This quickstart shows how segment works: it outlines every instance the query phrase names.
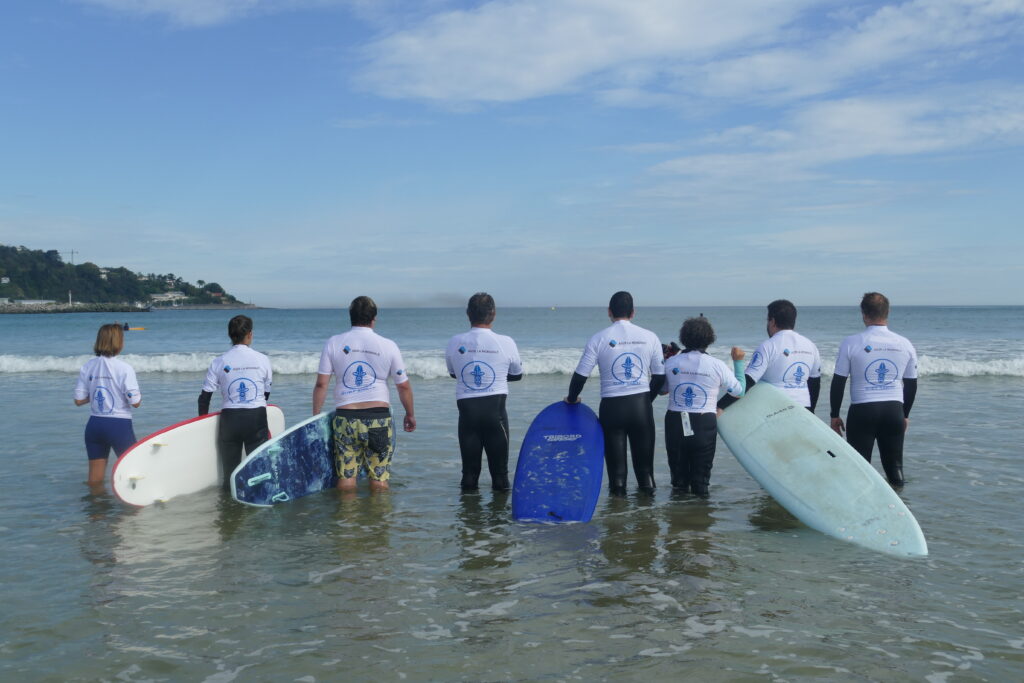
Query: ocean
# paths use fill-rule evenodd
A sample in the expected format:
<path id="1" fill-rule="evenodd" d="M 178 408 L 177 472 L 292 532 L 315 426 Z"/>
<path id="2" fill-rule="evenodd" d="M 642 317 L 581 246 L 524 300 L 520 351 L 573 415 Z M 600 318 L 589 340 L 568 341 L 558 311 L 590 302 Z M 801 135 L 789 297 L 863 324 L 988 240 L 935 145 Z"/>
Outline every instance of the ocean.
<path id="1" fill-rule="evenodd" d="M 100 324 L 116 320 L 147 329 L 127 334 L 123 358 L 137 370 L 144 400 L 133 421 L 139 437 L 194 415 L 205 368 L 228 347 L 226 311 L 0 316 L 0 413 L 3 417 L 4 496 L 0 497 L 0 678 L 36 681 L 291 681 L 360 680 L 459 681 L 849 680 L 1006 681 L 1024 675 L 1024 542 L 1020 537 L 1024 398 L 1024 307 L 896 307 L 889 318 L 892 329 L 910 338 L 919 353 L 921 382 L 907 437 L 903 498 L 919 520 L 930 547 L 927 559 L 897 559 L 837 541 L 804 527 L 763 492 L 719 441 L 709 500 L 671 493 L 661 431 L 664 398 L 654 405 L 659 430 L 655 475 L 660 486 L 653 499 L 631 492 L 624 500 L 602 497 L 590 524 L 524 526 L 511 521 L 509 496 L 489 491 L 485 467 L 480 494 L 460 494 L 454 387 L 445 370 L 443 353 L 448 337 L 469 327 L 461 309 L 381 309 L 376 330 L 401 346 L 415 393 L 418 430 L 399 434 L 390 493 L 343 499 L 332 491 L 266 510 L 240 506 L 213 489 L 139 510 L 88 492 L 82 434 L 89 410 L 72 406 L 72 389 Z M 513 472 L 520 441 L 534 414 L 563 396 L 585 340 L 608 323 L 604 308 L 499 309 L 494 329 L 517 339 L 526 371 L 509 396 Z M 270 355 L 275 371 L 273 397 L 291 425 L 310 415 L 315 368 L 324 339 L 348 327 L 346 310 L 253 310 L 255 348 Z M 751 352 L 764 337 L 764 307 L 638 308 L 636 322 L 670 342 L 684 318 L 702 313 L 712 321 L 720 340 L 709 351 L 724 361 L 732 344 Z M 840 339 L 863 328 L 857 306 L 801 308 L 796 329 L 820 345 L 825 373 L 817 416 L 827 420 L 828 385 Z M 599 382 L 593 377 L 581 397 L 596 409 Z"/>

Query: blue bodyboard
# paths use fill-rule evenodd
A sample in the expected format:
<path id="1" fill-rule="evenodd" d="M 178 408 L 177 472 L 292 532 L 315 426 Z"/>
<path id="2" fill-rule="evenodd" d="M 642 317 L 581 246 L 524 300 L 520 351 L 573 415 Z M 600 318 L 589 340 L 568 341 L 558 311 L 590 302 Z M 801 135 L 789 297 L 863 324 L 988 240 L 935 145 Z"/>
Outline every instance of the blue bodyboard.
<path id="1" fill-rule="evenodd" d="M 331 424 L 333 410 L 310 418 L 290 428 L 277 437 L 263 444 L 246 457 L 233 472 L 231 479 L 232 496 L 239 502 L 260 507 L 270 506 L 335 487 L 337 482 L 333 453 L 333 440 Z"/>
<path id="2" fill-rule="evenodd" d="M 513 485 L 512 510 L 514 519 L 523 522 L 588 522 L 593 515 L 602 487 L 604 467 L 604 440 L 601 426 L 593 410 L 581 403 L 571 404 L 560 401 L 545 408 L 532 422 L 521 446 Z"/>

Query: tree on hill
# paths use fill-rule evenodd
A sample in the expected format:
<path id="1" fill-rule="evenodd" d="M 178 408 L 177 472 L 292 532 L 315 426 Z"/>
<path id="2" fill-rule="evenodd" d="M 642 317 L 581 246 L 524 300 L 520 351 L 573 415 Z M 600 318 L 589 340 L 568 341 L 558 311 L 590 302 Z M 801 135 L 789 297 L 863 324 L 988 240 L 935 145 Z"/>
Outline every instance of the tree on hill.
<path id="1" fill-rule="evenodd" d="M 151 295 L 178 290 L 186 297 L 185 303 L 236 303 L 238 299 L 226 293 L 219 284 L 199 280 L 201 286 L 197 287 L 172 274 L 163 275 L 151 273 L 144 275 L 122 267 L 103 268 L 91 262 L 74 265 L 65 263 L 57 250 L 42 251 L 0 244 L 0 297 L 15 299 L 30 299 L 65 300 L 70 290 L 74 300 L 89 303 L 148 302 Z"/>

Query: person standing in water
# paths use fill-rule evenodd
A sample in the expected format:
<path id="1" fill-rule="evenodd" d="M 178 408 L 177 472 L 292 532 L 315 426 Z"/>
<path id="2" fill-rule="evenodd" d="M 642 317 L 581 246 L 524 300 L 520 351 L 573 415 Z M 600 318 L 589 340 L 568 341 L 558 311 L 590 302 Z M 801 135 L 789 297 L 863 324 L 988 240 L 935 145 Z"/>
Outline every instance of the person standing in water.
<path id="1" fill-rule="evenodd" d="M 356 477 L 361 468 L 367 472 L 371 491 L 388 490 L 394 445 L 394 432 L 390 407 L 389 379 L 394 383 L 405 412 L 404 430 L 411 433 L 416 427 L 412 390 L 399 348 L 394 342 L 374 332 L 378 308 L 369 296 L 358 296 L 350 303 L 349 312 L 352 327 L 349 331 L 330 337 L 323 347 L 313 394 L 313 415 L 320 414 L 332 376 L 336 378 L 334 392 L 335 414 L 333 420 L 334 447 L 339 491 L 353 491 L 356 487 Z"/>
<path id="2" fill-rule="evenodd" d="M 744 394 L 742 362 L 745 353 L 737 347 L 732 348 L 733 371 L 720 360 L 706 354 L 706 350 L 717 338 L 709 321 L 702 316 L 685 320 L 679 332 L 679 339 L 683 346 L 682 351 L 668 358 L 665 364 L 665 393 L 670 397 L 665 416 L 665 438 L 673 491 L 689 492 L 705 498 L 709 492 L 710 476 L 716 451 L 718 398 L 720 391 L 725 390 L 730 397 L 738 398 Z"/>
<path id="3" fill-rule="evenodd" d="M 864 293 L 860 306 L 865 330 L 845 338 L 840 346 L 830 391 L 831 427 L 841 436 L 846 429 L 847 441 L 870 463 L 874 444 L 877 440 L 880 459 L 889 483 L 896 488 L 904 486 L 903 463 L 904 436 L 909 424 L 909 416 L 917 393 L 917 353 L 909 340 L 888 329 L 889 300 L 879 292 Z M 851 403 L 845 424 L 839 414 L 848 377 L 850 381 Z"/>
<path id="4" fill-rule="evenodd" d="M 90 404 L 91 415 L 86 427 L 84 437 L 89 464 L 87 483 L 93 489 L 102 489 L 110 450 L 118 457 L 136 442 L 132 420 L 132 409 L 141 405 L 141 394 L 134 369 L 127 363 L 115 357 L 124 349 L 123 328 L 117 323 L 104 325 L 99 328 L 94 346 L 95 357 L 82 366 L 74 393 L 75 406 Z"/>
<path id="5" fill-rule="evenodd" d="M 456 380 L 456 398 L 459 415 L 458 434 L 462 463 L 461 487 L 463 491 L 477 491 L 483 452 L 486 452 L 492 490 L 507 491 L 510 487 L 508 472 L 509 428 L 505 404 L 508 393 L 508 383 L 522 379 L 522 364 L 516 344 L 510 337 L 497 334 L 491 330 L 497 311 L 493 297 L 486 293 L 476 293 L 469 299 L 466 311 L 471 327 L 469 331 L 453 336 L 448 344 L 445 356 L 448 373 Z"/>
<path id="6" fill-rule="evenodd" d="M 228 334 L 233 345 L 231 349 L 214 360 L 208 369 L 198 402 L 199 416 L 208 414 L 213 392 L 220 390 L 222 399 L 216 444 L 223 475 L 223 488 L 230 491 L 230 477 L 241 461 L 243 453 L 249 454 L 270 438 L 266 408 L 272 385 L 272 370 L 269 357 L 251 348 L 253 340 L 253 321 L 246 315 L 236 315 L 228 322 Z"/>
<path id="7" fill-rule="evenodd" d="M 656 486 L 653 473 L 655 430 L 652 403 L 664 383 L 664 357 L 660 341 L 654 333 L 632 323 L 635 312 L 631 293 L 620 290 L 611 297 L 607 313 L 613 324 L 590 337 L 571 380 L 566 402 L 576 404 L 591 371 L 598 365 L 601 379 L 601 397 L 599 416 L 604 435 L 606 469 L 609 476 L 609 492 L 615 496 L 625 496 L 627 475 L 626 450 L 628 441 L 636 480 L 641 491 L 652 495 Z"/>
<path id="8" fill-rule="evenodd" d="M 789 300 L 781 299 L 771 302 L 767 307 L 767 321 L 766 325 L 768 337 L 755 351 L 746 368 L 746 389 L 750 389 L 757 381 L 764 381 L 781 389 L 796 402 L 814 412 L 820 394 L 820 354 L 815 344 L 795 331 L 797 309 Z"/>

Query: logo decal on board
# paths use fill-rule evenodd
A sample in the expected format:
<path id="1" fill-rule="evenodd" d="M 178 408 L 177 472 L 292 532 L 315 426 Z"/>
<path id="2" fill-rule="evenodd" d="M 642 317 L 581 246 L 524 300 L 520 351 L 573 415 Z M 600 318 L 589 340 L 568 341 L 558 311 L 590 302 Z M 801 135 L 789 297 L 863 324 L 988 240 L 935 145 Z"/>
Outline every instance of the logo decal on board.
<path id="1" fill-rule="evenodd" d="M 560 434 L 556 435 L 544 435 L 544 439 L 549 442 L 561 442 L 574 441 L 582 438 L 582 434 Z"/>

